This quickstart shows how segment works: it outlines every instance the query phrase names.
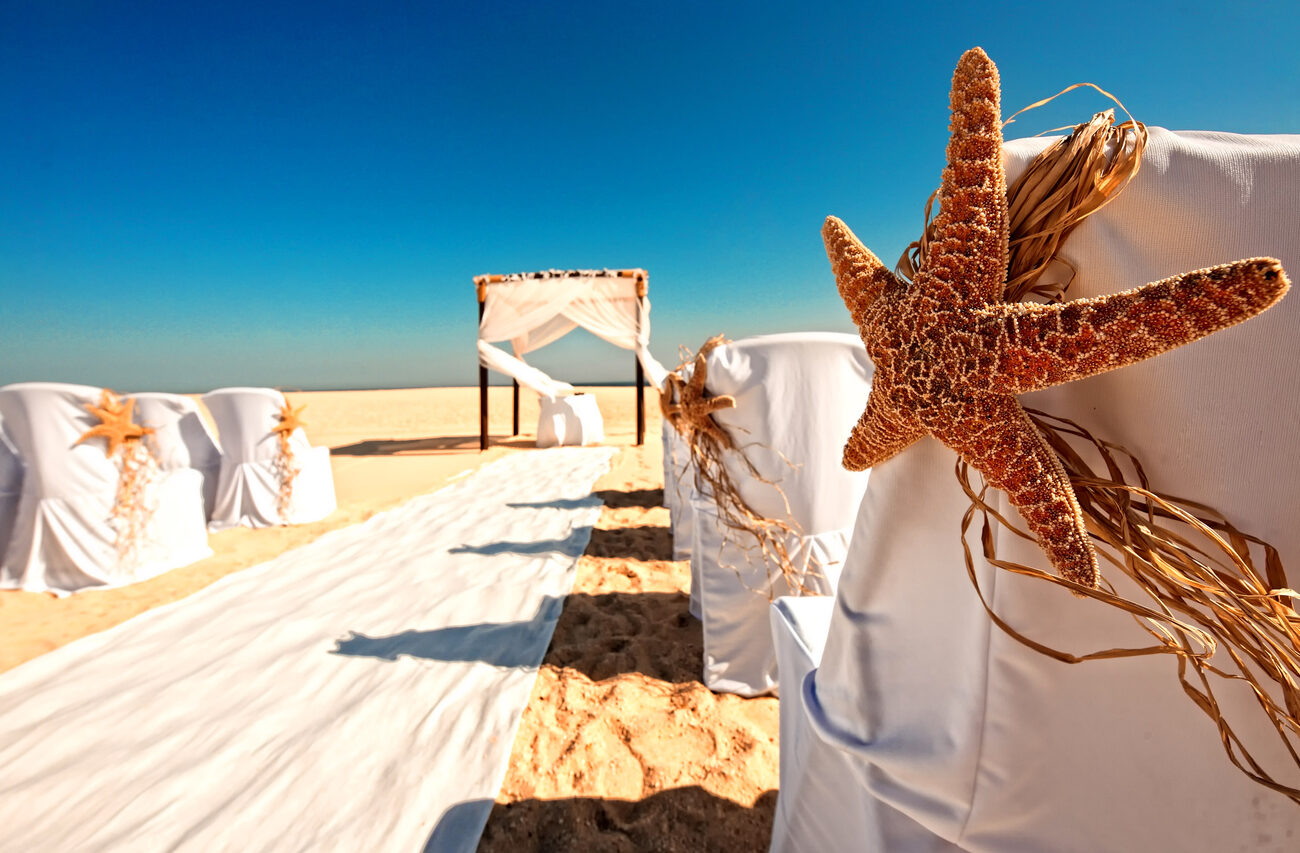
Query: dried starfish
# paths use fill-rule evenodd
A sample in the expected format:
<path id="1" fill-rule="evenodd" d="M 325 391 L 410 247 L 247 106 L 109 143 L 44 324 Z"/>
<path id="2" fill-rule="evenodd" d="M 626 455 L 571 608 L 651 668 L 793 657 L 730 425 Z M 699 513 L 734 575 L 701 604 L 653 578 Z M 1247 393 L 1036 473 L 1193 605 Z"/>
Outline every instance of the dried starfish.
<path id="1" fill-rule="evenodd" d="M 829 217 L 822 231 L 839 289 L 876 367 L 866 410 L 844 449 L 844 466 L 859 471 L 889 459 L 927 434 L 935 436 L 1009 496 L 1062 578 L 1094 588 L 1099 582 L 1097 562 L 1078 503 L 1062 465 L 1018 403 L 1016 395 L 1076 380 L 1141 361 L 1245 320 L 1276 304 L 1290 284 L 1278 260 L 1257 258 L 1179 275 L 1127 291 L 1055 305 L 1003 302 L 1008 255 L 1008 225 L 1005 176 L 1001 159 L 1000 91 L 997 68 L 980 48 L 962 55 L 953 77 L 951 134 L 939 197 L 941 207 L 930 253 L 910 285 L 894 276 L 837 218 Z"/>
<path id="2" fill-rule="evenodd" d="M 730 435 L 711 418 L 712 412 L 735 407 L 735 398 L 729 395 L 706 397 L 705 386 L 707 378 L 707 354 L 723 342 L 721 335 L 709 340 L 696 355 L 690 380 L 683 380 L 676 374 L 669 375 L 678 377 L 675 382 L 670 379 L 670 387 L 676 390 L 676 402 L 665 407 L 671 423 L 681 433 L 689 438 L 691 434 L 702 435 L 728 448 L 732 445 Z"/>
<path id="3" fill-rule="evenodd" d="M 134 423 L 132 419 L 134 400 L 130 399 L 123 401 L 110 391 L 106 389 L 102 391 L 99 404 L 85 404 L 85 408 L 99 419 L 100 423 L 89 429 L 78 438 L 75 444 L 80 444 L 93 438 L 102 437 L 106 439 L 105 455 L 110 458 L 117 452 L 118 448 L 140 440 L 145 436 L 154 432 L 152 428 L 143 427 Z"/>

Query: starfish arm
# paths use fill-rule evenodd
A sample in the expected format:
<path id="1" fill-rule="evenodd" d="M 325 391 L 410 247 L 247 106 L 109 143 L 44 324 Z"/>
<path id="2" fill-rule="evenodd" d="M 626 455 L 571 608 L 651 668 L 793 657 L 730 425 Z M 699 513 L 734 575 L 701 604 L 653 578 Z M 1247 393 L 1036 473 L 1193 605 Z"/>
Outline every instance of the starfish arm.
<path id="1" fill-rule="evenodd" d="M 841 220 L 833 216 L 827 219 L 821 231 L 839 291 L 856 325 L 863 327 L 866 310 L 887 288 L 899 284 L 894 275 L 853 233 Z"/>
<path id="2" fill-rule="evenodd" d="M 1289 289 L 1289 281 L 1279 262 L 1269 258 L 1256 258 L 1180 275 L 1124 292 L 1052 306 L 1031 303 L 999 304 L 984 312 L 981 334 L 998 354 L 987 389 L 996 393 L 1019 394 L 1086 377 L 1138 362 L 1244 321 L 1274 305 Z"/>
<path id="3" fill-rule="evenodd" d="M 863 415 L 853 429 L 843 451 L 842 464 L 848 470 L 859 471 L 868 469 L 894 456 L 924 436 L 927 432 L 918 420 L 898 415 L 882 403 L 882 395 L 873 388 Z"/>
<path id="4" fill-rule="evenodd" d="M 955 414 L 954 427 L 935 432 L 939 438 L 984 475 L 990 484 L 1006 493 L 1011 504 L 1016 507 L 1059 575 L 1069 580 L 1092 587 L 1097 587 L 1099 576 L 1095 553 L 1089 540 L 1083 516 L 1062 464 L 1014 398 L 994 395 L 982 395 L 961 406 Z M 981 425 L 970 429 L 972 423 Z"/>
<path id="5" fill-rule="evenodd" d="M 939 195 L 940 211 L 935 220 L 933 238 L 918 282 L 942 300 L 958 305 L 1000 301 L 1004 292 L 1008 247 L 1008 224 L 1005 175 L 1001 157 L 1002 142 L 999 79 L 995 65 L 980 48 L 972 48 L 962 56 L 954 73 L 951 97 L 951 135 Z"/>

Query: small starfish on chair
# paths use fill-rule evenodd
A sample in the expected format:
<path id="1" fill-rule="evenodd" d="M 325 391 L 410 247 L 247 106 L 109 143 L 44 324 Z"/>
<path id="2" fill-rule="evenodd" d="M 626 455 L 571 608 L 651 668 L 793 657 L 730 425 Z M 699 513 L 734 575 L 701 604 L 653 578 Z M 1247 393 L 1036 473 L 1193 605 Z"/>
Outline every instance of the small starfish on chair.
<path id="1" fill-rule="evenodd" d="M 306 423 L 301 420 L 300 415 L 307 405 L 292 408 L 287 399 L 279 415 L 279 422 L 272 428 L 272 432 L 280 435 L 282 439 L 286 439 L 297 429 L 304 427 Z"/>
<path id="2" fill-rule="evenodd" d="M 74 444 L 80 444 L 93 438 L 101 437 L 106 440 L 105 455 L 111 457 L 116 453 L 119 447 L 127 446 L 154 432 L 152 428 L 144 427 L 134 423 L 132 417 L 134 400 L 128 399 L 124 401 L 105 388 L 101 394 L 99 404 L 85 404 L 84 408 L 99 419 L 99 423 L 82 434 Z"/>
<path id="3" fill-rule="evenodd" d="M 1062 465 L 1019 404 L 1016 395 L 1076 380 L 1141 361 L 1245 320 L 1276 304 L 1290 284 L 1278 260 L 1257 258 L 1187 273 L 1123 292 L 1055 305 L 1003 302 L 1008 253 L 1008 223 L 997 69 L 981 48 L 964 53 L 953 77 L 951 135 L 939 195 L 940 207 L 931 251 L 910 285 L 894 276 L 837 218 L 829 217 L 822 231 L 839 289 L 876 367 L 866 410 L 844 448 L 844 466 L 859 471 L 891 458 L 927 434 L 935 436 L 1009 496 L 1062 578 L 1094 588 L 1099 582 L 1097 562 L 1078 503 Z"/>
<path id="4" fill-rule="evenodd" d="M 668 389 L 675 392 L 675 402 L 664 404 L 664 409 L 672 424 L 679 432 L 688 437 L 692 433 L 706 436 L 728 447 L 732 446 L 730 436 L 711 416 L 714 411 L 736 407 L 735 397 L 728 395 L 706 396 L 705 384 L 707 379 L 707 355 L 724 341 L 719 335 L 708 341 L 695 357 L 692 375 L 689 380 L 684 380 L 677 374 L 670 374 Z"/>

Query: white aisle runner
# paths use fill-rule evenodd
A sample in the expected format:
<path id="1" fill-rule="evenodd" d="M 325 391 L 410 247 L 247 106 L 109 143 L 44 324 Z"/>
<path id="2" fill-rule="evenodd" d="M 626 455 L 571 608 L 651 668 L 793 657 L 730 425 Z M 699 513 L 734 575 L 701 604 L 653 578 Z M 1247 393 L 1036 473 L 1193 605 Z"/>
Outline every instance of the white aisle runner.
<path id="1" fill-rule="evenodd" d="M 503 778 L 517 725 L 602 502 L 589 492 L 615 452 L 608 448 L 561 448 L 509 455 L 455 484 L 223 580 L 193 596 L 47 654 L 0 677 L 0 850 L 11 851 L 404 851 L 473 849 Z M 442 815 L 460 806 L 429 841 Z"/>

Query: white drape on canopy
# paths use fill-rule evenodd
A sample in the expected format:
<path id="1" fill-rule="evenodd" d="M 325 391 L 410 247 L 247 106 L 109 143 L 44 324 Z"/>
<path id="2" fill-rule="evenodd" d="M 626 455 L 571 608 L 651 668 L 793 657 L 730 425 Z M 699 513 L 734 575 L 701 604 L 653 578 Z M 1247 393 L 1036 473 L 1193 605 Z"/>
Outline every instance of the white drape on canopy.
<path id="1" fill-rule="evenodd" d="M 606 271 L 578 271 L 570 273 L 555 271 L 531 277 L 512 277 L 485 287 L 483 316 L 480 322 L 478 348 L 481 364 L 511 376 L 521 384 L 549 397 L 574 393 L 571 385 L 554 379 L 521 359 L 526 354 L 558 339 L 579 326 L 620 348 L 634 350 L 651 384 L 660 388 L 668 371 L 649 353 L 649 299 L 638 296 L 636 280 Z M 514 356 L 491 344 L 510 340 Z"/>

